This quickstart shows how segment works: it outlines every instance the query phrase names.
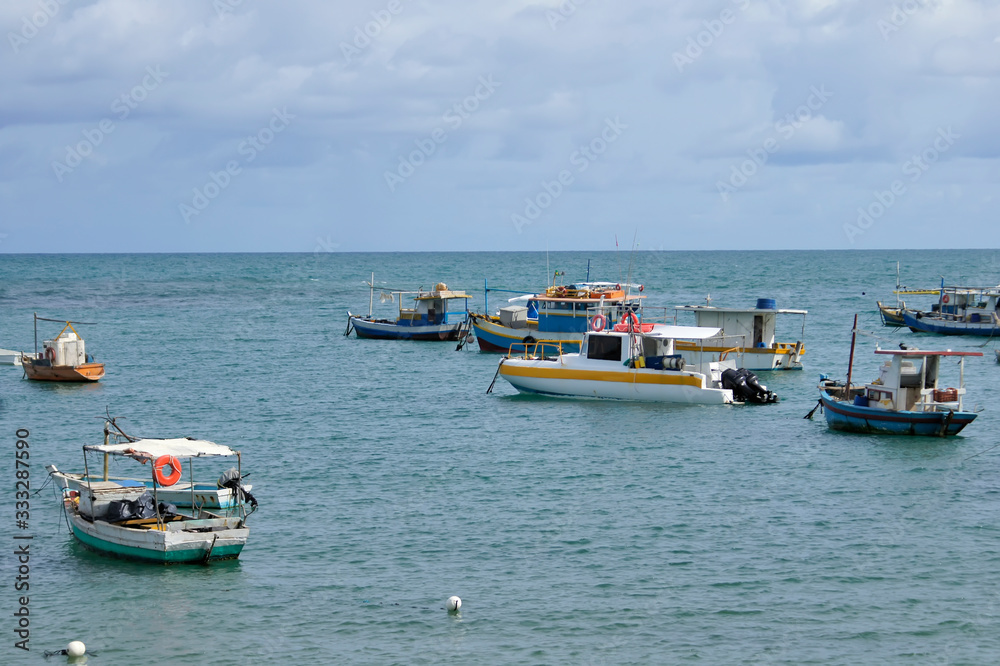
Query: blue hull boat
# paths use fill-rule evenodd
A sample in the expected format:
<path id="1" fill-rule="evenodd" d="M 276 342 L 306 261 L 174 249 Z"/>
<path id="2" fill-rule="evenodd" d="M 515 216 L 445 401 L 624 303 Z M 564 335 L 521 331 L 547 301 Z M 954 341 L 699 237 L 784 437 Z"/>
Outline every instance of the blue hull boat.
<path id="1" fill-rule="evenodd" d="M 947 315 L 931 315 L 907 310 L 903 312 L 904 324 L 913 331 L 949 335 L 971 335 L 992 337 L 1000 335 L 1000 324 L 994 312 L 991 317 L 985 318 L 981 317 L 977 314 L 970 315 L 963 318 L 958 318 Z"/>
<path id="2" fill-rule="evenodd" d="M 374 273 L 370 285 L 370 303 L 368 316 L 355 315 L 348 311 L 348 325 L 344 335 L 348 336 L 352 330 L 361 338 L 392 340 L 454 341 L 459 339 L 468 323 L 468 294 L 458 291 L 452 291 L 443 283 L 437 283 L 431 291 L 420 290 L 415 292 L 396 290 L 381 292 L 380 301 L 398 302 L 399 306 L 397 319 L 376 318 L 372 314 L 374 295 Z M 413 307 L 405 308 L 402 303 L 407 296 L 413 299 Z M 452 308 L 453 302 L 461 305 L 460 309 Z"/>
<path id="3" fill-rule="evenodd" d="M 857 315 L 855 315 L 846 383 L 824 378 L 820 386 L 820 400 L 829 428 L 833 430 L 873 434 L 932 436 L 942 437 L 956 435 L 976 418 L 977 413 L 964 410 L 963 405 L 966 390 L 964 384 L 964 365 L 966 357 L 982 357 L 982 352 L 954 351 L 928 351 L 908 347 L 896 350 L 875 349 L 876 358 L 884 359 L 877 378 L 869 383 L 858 385 L 852 384 L 852 377 L 857 329 Z M 959 376 L 958 387 L 943 387 L 939 382 L 942 363 L 958 358 Z"/>
<path id="4" fill-rule="evenodd" d="M 924 412 L 912 411 L 895 411 L 858 405 L 838 400 L 825 390 L 821 392 L 821 400 L 829 428 L 835 430 L 860 433 L 923 436 L 949 436 L 957 434 L 977 417 L 975 412 L 941 411 Z"/>

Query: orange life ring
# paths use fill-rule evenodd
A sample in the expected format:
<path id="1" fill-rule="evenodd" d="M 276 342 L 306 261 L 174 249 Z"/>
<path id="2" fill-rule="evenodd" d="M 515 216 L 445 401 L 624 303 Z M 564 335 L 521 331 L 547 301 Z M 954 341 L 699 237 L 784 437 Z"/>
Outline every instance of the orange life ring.
<path id="1" fill-rule="evenodd" d="M 592 318 L 591 323 L 591 330 L 595 332 L 599 332 L 603 331 L 606 325 L 606 318 L 601 314 L 597 314 Z"/>
<path id="2" fill-rule="evenodd" d="M 175 484 L 180 480 L 182 473 L 182 469 L 181 464 L 175 456 L 169 455 L 164 455 L 159 457 L 155 460 L 153 469 L 155 478 L 158 483 L 163 486 L 171 486 Z M 172 469 L 169 475 L 165 475 L 163 469 L 168 466 Z"/>
<path id="3" fill-rule="evenodd" d="M 641 284 L 640 284 L 638 289 L 641 293 L 644 289 L 644 286 Z"/>
<path id="4" fill-rule="evenodd" d="M 625 312 L 620 322 L 622 325 L 626 325 L 628 321 L 628 328 L 627 330 L 631 331 L 640 329 L 639 321 L 637 315 L 633 312 Z"/>
<path id="5" fill-rule="evenodd" d="M 950 301 L 950 298 L 948 294 L 944 294 L 942 297 L 942 302 L 946 304 Z"/>
<path id="6" fill-rule="evenodd" d="M 55 350 L 51 347 L 45 347 L 45 358 L 51 363 L 55 363 Z"/>

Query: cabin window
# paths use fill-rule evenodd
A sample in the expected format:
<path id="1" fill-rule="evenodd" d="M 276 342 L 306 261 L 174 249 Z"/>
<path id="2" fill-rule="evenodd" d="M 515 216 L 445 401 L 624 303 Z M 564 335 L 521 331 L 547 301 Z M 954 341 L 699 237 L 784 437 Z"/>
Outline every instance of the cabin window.
<path id="1" fill-rule="evenodd" d="M 621 355 L 622 337 L 618 336 L 590 335 L 587 350 L 587 359 L 621 361 Z"/>

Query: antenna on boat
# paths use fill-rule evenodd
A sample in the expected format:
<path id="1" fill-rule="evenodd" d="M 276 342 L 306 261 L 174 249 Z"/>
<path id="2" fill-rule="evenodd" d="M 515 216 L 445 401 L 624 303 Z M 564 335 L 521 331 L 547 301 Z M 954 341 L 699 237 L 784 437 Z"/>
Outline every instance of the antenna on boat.
<path id="1" fill-rule="evenodd" d="M 138 438 L 131 436 L 127 434 L 117 425 L 116 420 L 120 418 L 124 419 L 127 417 L 111 417 L 110 412 L 108 407 L 106 407 L 106 423 L 108 423 L 116 430 L 125 438 L 130 442 L 137 441 Z"/>
<path id="2" fill-rule="evenodd" d="M 614 234 L 615 240 L 616 250 L 616 254 L 618 263 L 619 273 L 619 283 L 623 282 L 622 281 L 621 263 L 620 258 L 619 246 L 617 238 L 617 234 Z"/>

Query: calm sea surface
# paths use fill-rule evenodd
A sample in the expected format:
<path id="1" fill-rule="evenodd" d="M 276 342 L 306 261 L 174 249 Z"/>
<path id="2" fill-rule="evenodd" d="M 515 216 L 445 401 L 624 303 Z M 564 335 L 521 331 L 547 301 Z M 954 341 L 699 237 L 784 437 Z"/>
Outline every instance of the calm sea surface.
<path id="1" fill-rule="evenodd" d="M 98 653 L 89 664 L 443 663 L 582 664 L 841 664 L 874 663 L 990 664 L 1000 662 L 1000 448 L 972 457 L 1000 443 L 1000 368 L 987 339 L 930 337 L 879 327 L 875 299 L 893 301 L 896 261 L 908 286 L 1000 283 L 1000 259 L 995 251 L 897 252 L 646 252 L 635 253 L 471 253 L 403 254 L 0 256 L 0 348 L 32 349 L 32 314 L 99 322 L 79 328 L 91 353 L 107 364 L 107 377 L 97 385 L 48 385 L 22 380 L 20 368 L 0 367 L 1 506 L 0 531 L 5 536 L 2 663 L 39 663 L 41 652 L 79 638 Z M 369 273 L 385 288 L 429 287 L 439 281 L 474 294 L 473 309 L 483 309 L 483 279 L 497 287 L 538 291 L 551 271 L 565 271 L 565 281 L 584 280 L 589 259 L 592 278 L 644 283 L 648 307 L 693 303 L 753 307 L 758 297 L 776 298 L 780 307 L 807 308 L 805 371 L 764 376 L 783 401 L 773 406 L 687 407 L 522 397 L 503 381 L 487 396 L 499 357 L 445 343 L 385 342 L 343 338 L 347 310 L 367 312 Z M 67 532 L 58 503 L 48 488 L 31 499 L 30 530 L 14 528 L 14 442 L 17 428 L 30 429 L 31 487 L 41 487 L 46 463 L 76 471 L 82 464 L 81 445 L 98 443 L 106 407 L 137 435 L 202 437 L 240 449 L 261 508 L 250 520 L 251 538 L 239 561 L 203 566 L 149 566 L 105 558 L 84 550 Z M 860 436 L 828 432 L 822 417 L 802 419 L 816 402 L 818 373 L 845 376 L 853 315 L 891 347 L 904 340 L 921 346 L 986 351 L 965 368 L 970 402 L 984 411 L 962 436 L 946 440 Z M 13 533 L 32 533 L 30 572 L 31 654 L 15 650 Z M 875 376 L 874 338 L 859 341 L 855 377 Z M 778 326 L 781 340 L 798 340 L 802 318 L 789 316 Z M 443 611 L 445 598 L 456 593 L 465 600 L 460 615 Z M 45 323 L 39 336 L 54 336 L 60 326 Z M 926 308 L 932 296 L 909 299 Z"/>

